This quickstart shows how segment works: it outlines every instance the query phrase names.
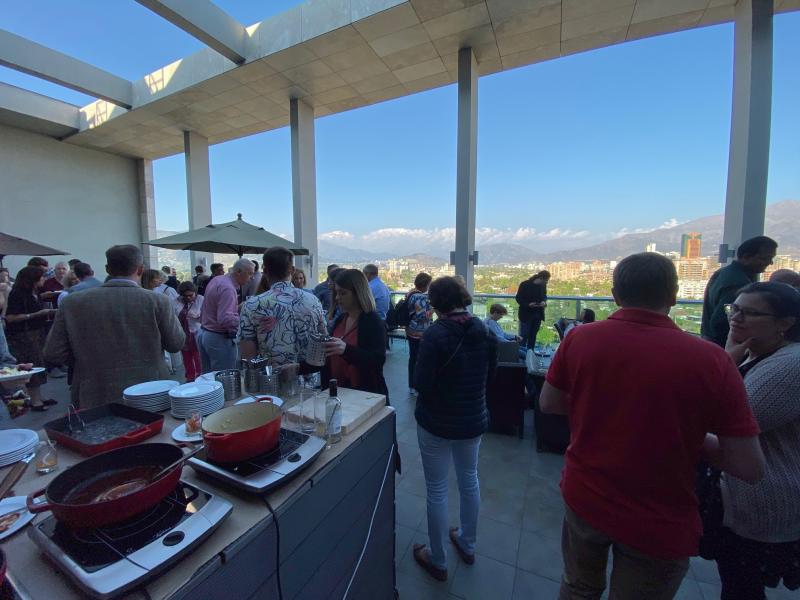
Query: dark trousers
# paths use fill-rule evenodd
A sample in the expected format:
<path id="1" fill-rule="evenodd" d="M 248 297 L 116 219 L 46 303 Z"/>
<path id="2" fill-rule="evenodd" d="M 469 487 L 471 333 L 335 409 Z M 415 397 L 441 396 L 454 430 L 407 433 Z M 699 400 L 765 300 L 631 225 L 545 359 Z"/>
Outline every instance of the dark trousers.
<path id="1" fill-rule="evenodd" d="M 782 575 L 787 586 L 796 583 L 797 566 L 797 543 L 778 543 L 772 544 L 744 538 L 727 528 L 723 528 L 721 534 L 721 549 L 716 558 L 722 587 L 720 600 L 765 600 L 765 583 L 769 582 L 772 586 L 778 585 Z"/>
<path id="2" fill-rule="evenodd" d="M 527 321 L 520 321 L 519 328 L 519 334 L 522 339 L 522 344 L 528 349 L 533 349 L 535 346 L 536 338 L 542 322 L 542 318 L 534 318 Z"/>
<path id="3" fill-rule="evenodd" d="M 408 375 L 409 387 L 414 389 L 414 378 L 415 368 L 421 340 L 415 338 L 409 337 L 407 338 L 409 349 Z"/>

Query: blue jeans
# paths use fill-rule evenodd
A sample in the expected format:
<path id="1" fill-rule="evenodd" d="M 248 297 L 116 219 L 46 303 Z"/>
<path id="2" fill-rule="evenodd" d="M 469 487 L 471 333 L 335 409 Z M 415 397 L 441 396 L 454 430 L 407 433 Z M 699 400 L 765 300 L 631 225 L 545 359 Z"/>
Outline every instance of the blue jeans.
<path id="1" fill-rule="evenodd" d="M 203 374 L 212 371 L 227 370 L 236 368 L 237 350 L 235 339 L 227 337 L 226 335 L 205 330 L 201 330 L 198 335 L 197 340 L 200 353 Z"/>
<path id="2" fill-rule="evenodd" d="M 469 554 L 473 554 L 475 550 L 477 523 L 480 504 L 480 492 L 477 472 L 478 456 L 481 437 L 461 440 L 451 440 L 439 437 L 418 426 L 418 438 L 427 490 L 427 520 L 432 564 L 441 569 L 446 569 L 446 557 L 445 542 L 449 535 L 448 502 L 448 475 L 451 457 L 455 468 L 460 496 L 460 516 L 461 526 L 458 532 L 458 541 L 461 548 Z"/>

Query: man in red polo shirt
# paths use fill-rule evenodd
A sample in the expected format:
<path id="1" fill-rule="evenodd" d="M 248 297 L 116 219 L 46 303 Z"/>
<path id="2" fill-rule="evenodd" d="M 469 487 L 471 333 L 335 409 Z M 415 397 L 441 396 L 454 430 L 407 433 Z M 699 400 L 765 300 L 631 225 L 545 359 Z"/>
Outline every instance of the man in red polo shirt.
<path id="1" fill-rule="evenodd" d="M 702 458 L 735 477 L 754 483 L 763 476 L 763 456 L 757 440 L 758 428 L 749 406 L 742 380 L 730 357 L 720 348 L 680 330 L 668 316 L 678 291 L 677 273 L 671 261 L 655 252 L 632 255 L 620 262 L 613 273 L 613 295 L 620 308 L 608 320 L 578 327 L 561 345 L 548 372 L 540 401 L 542 411 L 568 414 L 572 434 L 560 487 L 567 507 L 561 540 L 565 566 L 560 599 L 599 598 L 606 586 L 606 566 L 609 548 L 614 552 L 610 597 L 656 600 L 673 598 L 688 568 L 688 557 L 697 554 L 701 525 L 693 483 L 697 464 Z"/>

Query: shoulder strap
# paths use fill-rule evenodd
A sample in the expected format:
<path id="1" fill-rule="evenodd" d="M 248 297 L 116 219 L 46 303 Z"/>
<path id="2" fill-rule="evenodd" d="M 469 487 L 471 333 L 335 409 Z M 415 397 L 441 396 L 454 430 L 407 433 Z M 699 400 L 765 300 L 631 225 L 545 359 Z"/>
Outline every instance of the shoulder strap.
<path id="1" fill-rule="evenodd" d="M 461 347 L 463 343 L 466 333 L 463 333 L 455 349 L 446 362 L 442 366 L 439 371 L 440 373 L 443 372 L 457 354 Z"/>

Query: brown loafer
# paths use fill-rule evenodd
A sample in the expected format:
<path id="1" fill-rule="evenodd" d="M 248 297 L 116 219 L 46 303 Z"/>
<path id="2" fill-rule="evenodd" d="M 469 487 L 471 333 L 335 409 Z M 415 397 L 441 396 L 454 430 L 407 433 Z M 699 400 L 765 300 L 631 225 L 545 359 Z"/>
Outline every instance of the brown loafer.
<path id="1" fill-rule="evenodd" d="M 442 582 L 447 581 L 448 573 L 446 569 L 439 569 L 432 564 L 430 560 L 430 554 L 427 550 L 425 544 L 414 544 L 413 549 L 414 560 L 435 579 Z"/>
<path id="2" fill-rule="evenodd" d="M 458 554 L 461 559 L 465 564 L 470 565 L 474 564 L 475 558 L 474 554 L 470 554 L 463 550 L 458 541 L 458 528 L 450 528 L 449 535 L 451 542 L 455 548 Z"/>

